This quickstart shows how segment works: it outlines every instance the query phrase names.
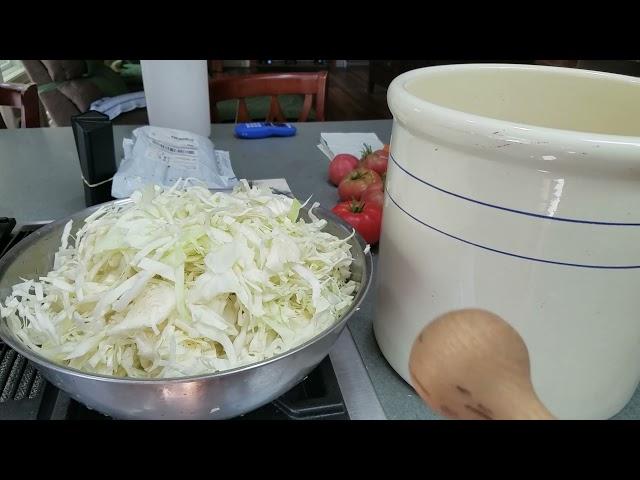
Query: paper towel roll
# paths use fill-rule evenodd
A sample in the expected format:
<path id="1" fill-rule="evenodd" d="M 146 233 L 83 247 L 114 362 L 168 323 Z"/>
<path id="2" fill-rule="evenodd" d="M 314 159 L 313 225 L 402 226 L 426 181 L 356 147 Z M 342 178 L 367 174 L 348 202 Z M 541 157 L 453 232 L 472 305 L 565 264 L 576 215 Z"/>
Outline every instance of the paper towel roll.
<path id="1" fill-rule="evenodd" d="M 154 126 L 184 130 L 207 137 L 211 134 L 210 112 L 207 65 L 206 60 L 141 60 L 142 73 L 149 121 L 150 125 Z"/>

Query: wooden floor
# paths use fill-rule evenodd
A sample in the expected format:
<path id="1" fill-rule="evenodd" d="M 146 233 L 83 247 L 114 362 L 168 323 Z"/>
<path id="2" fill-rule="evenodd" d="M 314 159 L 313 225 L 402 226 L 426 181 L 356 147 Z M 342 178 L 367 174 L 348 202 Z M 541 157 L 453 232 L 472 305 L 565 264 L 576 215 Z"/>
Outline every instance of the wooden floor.
<path id="1" fill-rule="evenodd" d="M 327 120 L 332 121 L 383 119 L 392 118 L 387 105 L 387 90 L 377 85 L 373 93 L 369 94 L 367 90 L 368 78 L 368 66 L 352 66 L 345 68 L 336 68 L 331 70 L 328 77 Z"/>

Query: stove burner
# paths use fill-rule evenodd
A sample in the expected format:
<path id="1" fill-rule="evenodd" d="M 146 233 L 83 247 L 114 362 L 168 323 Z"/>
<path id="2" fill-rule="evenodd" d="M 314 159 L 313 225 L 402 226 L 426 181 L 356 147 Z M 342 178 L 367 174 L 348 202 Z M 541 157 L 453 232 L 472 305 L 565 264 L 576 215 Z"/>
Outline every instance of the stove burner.
<path id="1" fill-rule="evenodd" d="M 109 420 L 110 418 L 88 408 L 72 399 L 64 392 L 51 385 L 29 361 L 0 341 L 0 420 L 38 420 L 42 419 L 59 420 Z M 331 360 L 328 355 L 303 381 L 276 400 L 234 420 L 348 420 L 349 416 L 342 396 Z M 42 225 L 25 226 L 12 233 L 15 227 L 15 220 L 0 216 L 0 257 L 16 244 Z"/>

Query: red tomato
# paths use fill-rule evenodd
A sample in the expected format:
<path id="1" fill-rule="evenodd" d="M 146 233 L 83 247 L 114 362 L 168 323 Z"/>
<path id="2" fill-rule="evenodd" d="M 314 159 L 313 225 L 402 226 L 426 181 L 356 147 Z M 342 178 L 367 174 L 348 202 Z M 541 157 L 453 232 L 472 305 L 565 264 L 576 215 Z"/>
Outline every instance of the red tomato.
<path id="1" fill-rule="evenodd" d="M 360 166 L 376 171 L 380 175 L 386 172 L 387 168 L 388 160 L 388 153 L 383 150 L 378 150 L 373 152 L 370 146 L 365 144 L 361 156 Z"/>
<path id="2" fill-rule="evenodd" d="M 353 155 L 347 154 L 339 154 L 334 157 L 330 163 L 329 168 L 329 178 L 332 184 L 337 186 L 344 177 L 358 166 L 358 158 Z"/>
<path id="3" fill-rule="evenodd" d="M 376 150 L 374 153 L 374 155 L 376 155 L 385 160 L 388 161 L 389 155 L 389 151 L 387 150 L 382 149 L 380 150 Z"/>
<path id="4" fill-rule="evenodd" d="M 342 202 L 337 205 L 331 210 L 351 225 L 352 225 L 368 244 L 373 245 L 379 242 L 382 219 L 382 210 L 374 205 L 359 201 L 354 200 L 352 201 Z"/>
<path id="5" fill-rule="evenodd" d="M 364 192 L 361 197 L 361 201 L 365 202 L 365 204 L 373 204 L 382 210 L 384 203 L 384 193 L 382 188 L 378 188 L 377 185 L 373 185 Z"/>
<path id="6" fill-rule="evenodd" d="M 381 178 L 375 171 L 360 167 L 347 174 L 340 183 L 338 188 L 339 198 L 343 201 L 352 199 L 359 200 L 361 195 L 370 185 L 380 183 L 382 182 Z"/>
<path id="7" fill-rule="evenodd" d="M 381 177 L 381 182 L 372 184 L 367 188 L 367 191 L 376 190 L 384 192 L 385 188 L 384 179 L 385 174 L 384 173 Z"/>
<path id="8" fill-rule="evenodd" d="M 385 173 L 387 169 L 388 161 L 388 157 L 384 157 L 376 153 L 372 153 L 365 158 L 361 163 L 360 166 L 366 168 L 376 171 L 380 175 Z"/>

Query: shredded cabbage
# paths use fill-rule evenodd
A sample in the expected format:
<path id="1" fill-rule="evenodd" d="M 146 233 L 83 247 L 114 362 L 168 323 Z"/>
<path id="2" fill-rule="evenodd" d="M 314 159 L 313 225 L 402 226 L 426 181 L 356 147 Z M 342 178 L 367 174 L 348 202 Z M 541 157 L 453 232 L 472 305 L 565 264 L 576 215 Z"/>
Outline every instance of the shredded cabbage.
<path id="1" fill-rule="evenodd" d="M 142 378 L 162 378 L 211 373 L 257 362 L 289 350 L 315 336 L 335 323 L 352 303 L 359 285 L 349 278 L 352 261 L 349 242 L 322 231 L 327 223 L 310 212 L 310 223 L 298 218 L 300 202 L 242 181 L 231 193 L 212 193 L 205 188 L 180 181 L 170 189 L 152 186 L 134 193 L 130 204 L 104 206 L 87 218 L 73 239 L 71 221 L 65 226 L 52 271 L 44 277 L 19 282 L 0 307 L 0 315 L 25 345 L 52 361 L 91 373 Z"/>

